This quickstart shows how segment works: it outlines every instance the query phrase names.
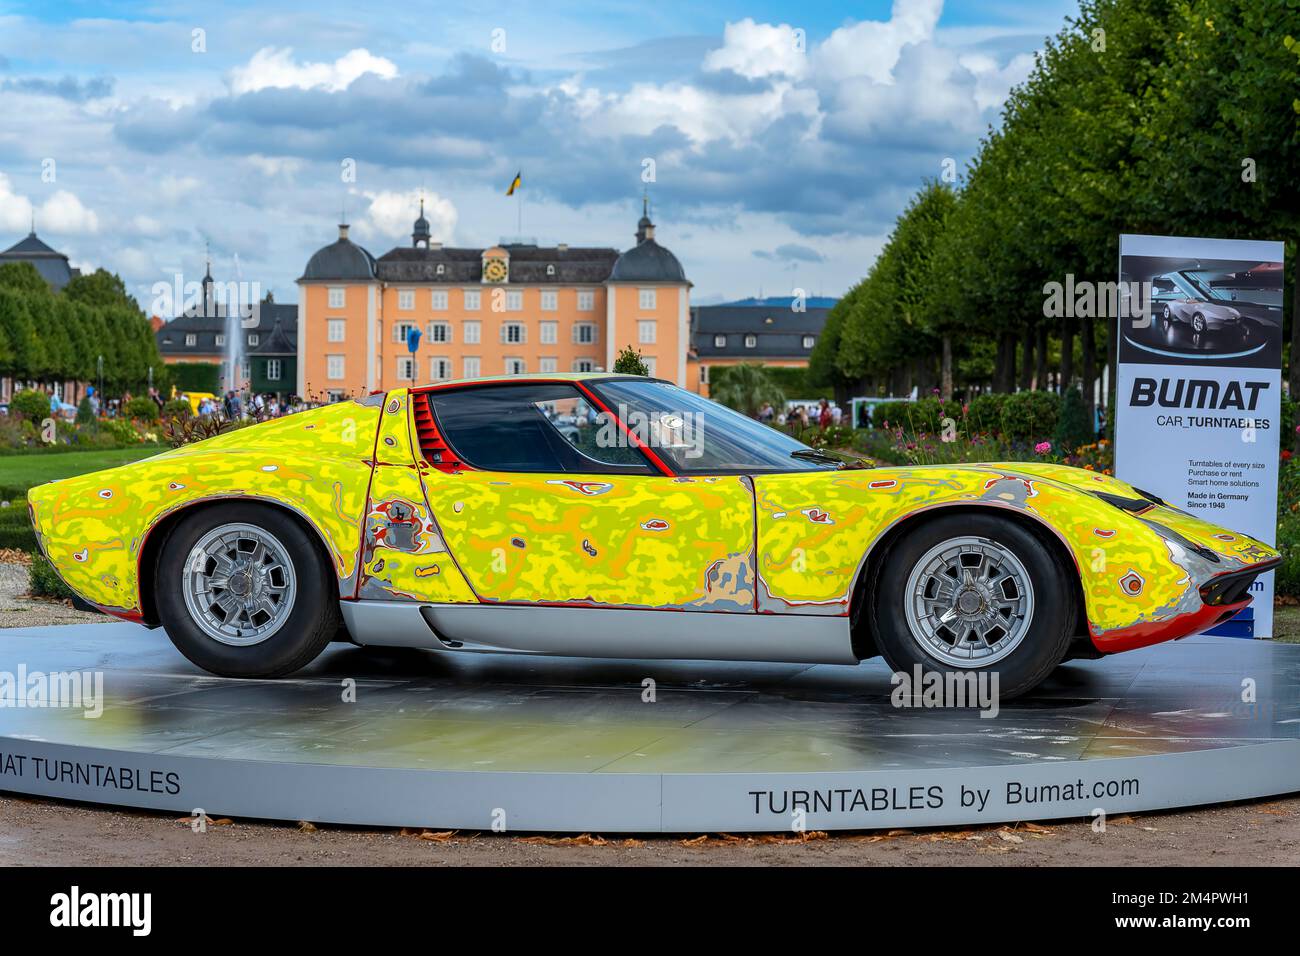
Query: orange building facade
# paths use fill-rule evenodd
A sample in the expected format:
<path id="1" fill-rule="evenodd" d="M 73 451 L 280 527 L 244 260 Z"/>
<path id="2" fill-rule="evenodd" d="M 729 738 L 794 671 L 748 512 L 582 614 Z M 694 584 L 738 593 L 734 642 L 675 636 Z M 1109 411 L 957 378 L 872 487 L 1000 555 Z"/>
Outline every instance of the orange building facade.
<path id="1" fill-rule="evenodd" d="M 621 253 L 617 249 L 505 243 L 485 249 L 446 247 L 432 239 L 422 208 L 408 248 L 396 248 L 377 259 L 348 238 L 348 226 L 341 225 L 337 241 L 313 254 L 299 281 L 297 393 L 312 399 L 335 400 L 399 386 L 490 375 L 607 370 L 625 345 L 639 350 L 653 375 L 688 387 L 694 370 L 687 367 L 690 344 L 690 283 L 676 257 L 654 239 L 655 226 L 645 214 L 637 226 L 636 245 Z M 421 332 L 416 352 L 408 350 L 410 330 Z"/>

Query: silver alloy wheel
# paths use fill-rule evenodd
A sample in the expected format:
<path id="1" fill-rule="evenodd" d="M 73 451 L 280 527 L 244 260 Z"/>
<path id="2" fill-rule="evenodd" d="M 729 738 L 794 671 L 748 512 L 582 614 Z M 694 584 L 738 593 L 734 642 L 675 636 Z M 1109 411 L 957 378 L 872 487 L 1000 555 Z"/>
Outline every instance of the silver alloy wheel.
<path id="1" fill-rule="evenodd" d="M 931 548 L 917 561 L 907 581 L 905 610 L 909 629 L 920 647 L 930 656 L 946 665 L 962 668 L 984 666 L 1004 659 L 1022 643 L 1033 618 L 1034 596 L 1029 574 L 1015 554 L 997 541 L 982 537 L 964 536 L 947 540 Z"/>
<path id="2" fill-rule="evenodd" d="M 228 523 L 212 529 L 194 545 L 185 561 L 182 586 L 185 603 L 191 617 L 203 632 L 218 642 L 233 646 L 250 646 L 267 640 L 281 628 L 292 611 L 297 591 L 297 584 L 293 564 L 284 545 L 266 530 L 246 523 Z"/>

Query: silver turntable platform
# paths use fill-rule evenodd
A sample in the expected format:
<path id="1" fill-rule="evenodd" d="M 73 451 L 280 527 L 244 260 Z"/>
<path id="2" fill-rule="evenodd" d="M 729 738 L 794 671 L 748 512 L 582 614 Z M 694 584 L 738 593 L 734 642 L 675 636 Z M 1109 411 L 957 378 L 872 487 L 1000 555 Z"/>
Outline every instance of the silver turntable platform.
<path id="1" fill-rule="evenodd" d="M 102 674 L 102 714 L 90 719 L 84 709 L 0 705 L 0 790 L 113 805 L 236 817 L 473 830 L 635 832 L 764 831 L 962 825 L 1163 809 L 1300 791 L 1300 647 L 1222 638 L 1194 638 L 1102 660 L 1069 662 L 1028 698 L 1004 704 L 992 720 L 972 710 L 894 708 L 888 668 L 878 660 L 855 667 L 586 660 L 333 647 L 309 668 L 287 680 L 247 681 L 208 677 L 179 656 L 163 634 L 125 622 L 0 631 L 0 685 L 53 672 Z"/>

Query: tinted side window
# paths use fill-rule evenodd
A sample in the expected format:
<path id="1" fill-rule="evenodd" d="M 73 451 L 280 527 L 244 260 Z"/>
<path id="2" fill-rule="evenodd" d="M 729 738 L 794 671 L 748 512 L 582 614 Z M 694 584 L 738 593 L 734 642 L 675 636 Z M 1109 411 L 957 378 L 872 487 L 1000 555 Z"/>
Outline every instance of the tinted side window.
<path id="1" fill-rule="evenodd" d="M 426 395 L 440 432 L 459 457 L 475 468 L 493 471 L 655 474 L 638 450 L 606 437 L 620 435 L 617 425 L 590 406 L 576 387 L 560 384 L 490 386 L 430 392 Z"/>

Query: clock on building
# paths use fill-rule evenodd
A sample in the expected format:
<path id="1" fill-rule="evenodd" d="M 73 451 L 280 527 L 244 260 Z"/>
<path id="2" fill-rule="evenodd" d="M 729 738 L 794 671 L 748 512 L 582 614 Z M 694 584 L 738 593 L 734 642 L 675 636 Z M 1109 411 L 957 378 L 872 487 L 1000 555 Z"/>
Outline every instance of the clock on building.
<path id="1" fill-rule="evenodd" d="M 508 277 L 508 268 L 506 259 L 494 257 L 485 259 L 483 270 L 484 281 L 492 283 L 501 283 L 506 281 Z"/>

